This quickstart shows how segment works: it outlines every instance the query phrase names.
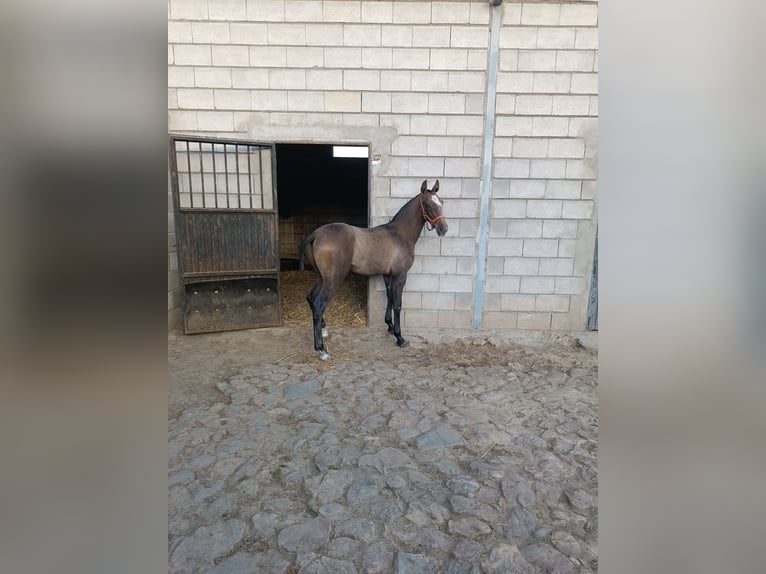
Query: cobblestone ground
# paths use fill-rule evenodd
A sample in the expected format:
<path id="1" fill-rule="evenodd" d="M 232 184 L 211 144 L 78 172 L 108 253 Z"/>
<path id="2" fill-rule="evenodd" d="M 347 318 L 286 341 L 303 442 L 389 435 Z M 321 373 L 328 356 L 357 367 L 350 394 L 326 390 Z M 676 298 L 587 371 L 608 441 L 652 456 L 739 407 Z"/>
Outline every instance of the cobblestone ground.
<path id="1" fill-rule="evenodd" d="M 233 334 L 170 337 L 169 504 L 169 570 L 173 573 L 387 573 L 544 573 L 593 572 L 597 571 L 597 356 L 566 335 L 523 343 L 495 337 L 430 343 L 428 336 L 411 336 L 411 346 L 400 350 L 382 328 L 338 331 L 328 342 L 334 361 L 324 364 L 314 357 L 307 332 L 280 329 Z"/>

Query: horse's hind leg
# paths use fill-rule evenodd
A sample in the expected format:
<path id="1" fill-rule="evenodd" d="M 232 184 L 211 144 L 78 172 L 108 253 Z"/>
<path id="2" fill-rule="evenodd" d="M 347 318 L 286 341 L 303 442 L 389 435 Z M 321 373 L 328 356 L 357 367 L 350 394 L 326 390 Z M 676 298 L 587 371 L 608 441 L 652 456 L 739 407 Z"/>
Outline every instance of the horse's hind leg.
<path id="1" fill-rule="evenodd" d="M 406 279 L 406 275 L 394 277 L 392 283 L 393 312 L 394 322 L 393 332 L 396 338 L 398 346 L 403 347 L 409 343 L 401 336 L 400 315 L 402 304 L 402 294 Z"/>
<path id="2" fill-rule="evenodd" d="M 392 288 L 392 277 L 389 275 L 384 275 L 383 277 L 386 289 L 387 300 L 387 304 L 384 318 L 385 322 L 388 326 L 388 332 L 393 334 L 394 330 L 394 324 L 392 321 L 393 293 Z"/>
<path id="3" fill-rule="evenodd" d="M 319 353 L 321 360 L 329 360 L 331 356 L 327 352 L 324 345 L 323 334 L 325 323 L 323 315 L 334 292 L 334 287 L 318 279 L 317 285 L 309 292 L 307 299 L 312 310 L 313 322 L 314 346 Z"/>
<path id="4" fill-rule="evenodd" d="M 329 337 L 329 333 L 326 327 L 326 323 L 324 317 L 322 317 L 321 322 L 321 330 L 322 336 L 323 338 L 327 338 Z"/>

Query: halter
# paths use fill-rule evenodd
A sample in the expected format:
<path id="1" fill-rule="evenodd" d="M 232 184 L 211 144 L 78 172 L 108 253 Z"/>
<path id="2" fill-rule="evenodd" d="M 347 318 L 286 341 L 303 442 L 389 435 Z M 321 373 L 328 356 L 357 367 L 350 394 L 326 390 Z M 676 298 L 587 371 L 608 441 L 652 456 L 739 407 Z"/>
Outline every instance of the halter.
<path id="1" fill-rule="evenodd" d="M 423 194 L 421 194 L 420 199 L 420 205 L 422 214 L 425 221 L 432 226 L 427 230 L 433 230 L 437 221 L 444 218 L 444 214 L 441 214 L 436 217 L 432 219 L 428 216 L 425 210 L 423 203 Z"/>

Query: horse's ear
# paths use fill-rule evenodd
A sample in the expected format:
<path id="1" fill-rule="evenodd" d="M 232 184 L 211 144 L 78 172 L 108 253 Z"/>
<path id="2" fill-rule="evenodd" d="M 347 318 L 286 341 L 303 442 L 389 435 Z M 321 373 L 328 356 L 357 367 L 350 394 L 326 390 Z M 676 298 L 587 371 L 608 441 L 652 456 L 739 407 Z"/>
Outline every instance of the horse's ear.
<path id="1" fill-rule="evenodd" d="M 425 193 L 427 190 L 427 180 L 424 180 L 421 186 L 421 193 Z"/>
<path id="2" fill-rule="evenodd" d="M 439 189 L 439 183 L 438 179 L 437 179 L 432 189 L 432 193 L 437 193 Z"/>

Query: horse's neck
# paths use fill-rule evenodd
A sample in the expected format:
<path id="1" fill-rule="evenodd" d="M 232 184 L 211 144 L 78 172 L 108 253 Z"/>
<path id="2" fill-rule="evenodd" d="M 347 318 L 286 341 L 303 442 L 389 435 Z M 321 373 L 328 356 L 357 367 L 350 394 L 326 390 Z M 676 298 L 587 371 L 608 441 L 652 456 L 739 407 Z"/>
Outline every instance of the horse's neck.
<path id="1" fill-rule="evenodd" d="M 419 196 L 417 196 L 405 204 L 394 217 L 390 223 L 403 238 L 414 246 L 421 234 L 425 222 L 423 218 L 419 201 Z"/>

